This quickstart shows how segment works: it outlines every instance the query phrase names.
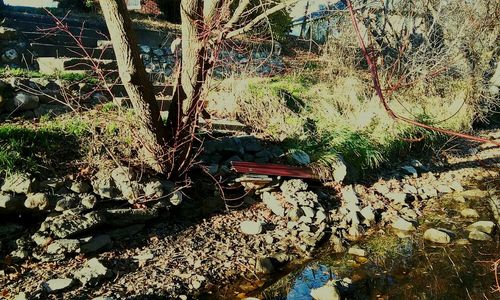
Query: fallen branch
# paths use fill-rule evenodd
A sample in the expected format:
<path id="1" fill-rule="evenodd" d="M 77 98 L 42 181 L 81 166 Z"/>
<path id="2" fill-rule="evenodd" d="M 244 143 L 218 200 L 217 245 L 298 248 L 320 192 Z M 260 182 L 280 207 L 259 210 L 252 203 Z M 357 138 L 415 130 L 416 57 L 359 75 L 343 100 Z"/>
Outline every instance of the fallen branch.
<path id="1" fill-rule="evenodd" d="M 390 117 L 397 121 L 401 121 L 429 130 L 477 142 L 484 143 L 490 143 L 500 147 L 500 142 L 467 134 L 435 127 L 398 115 L 390 108 L 381 87 L 377 66 L 373 62 L 368 52 L 360 32 L 356 18 L 356 15 L 350 0 L 347 0 L 348 9 L 350 13 L 352 25 L 356 33 L 359 45 L 361 49 L 362 53 L 368 64 L 376 93 L 384 108 L 386 110 Z"/>

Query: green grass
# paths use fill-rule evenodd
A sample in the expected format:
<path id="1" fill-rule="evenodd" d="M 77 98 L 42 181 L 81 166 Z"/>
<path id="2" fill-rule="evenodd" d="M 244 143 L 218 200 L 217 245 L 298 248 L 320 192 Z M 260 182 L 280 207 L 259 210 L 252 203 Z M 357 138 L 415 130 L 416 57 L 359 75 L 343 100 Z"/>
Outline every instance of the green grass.
<path id="1" fill-rule="evenodd" d="M 41 173 L 56 173 L 59 171 L 66 171 L 67 165 L 80 156 L 80 139 L 87 134 L 87 126 L 77 119 L 73 120 L 69 119 L 65 121 L 49 121 L 38 128 L 33 128 L 10 124 L 0 125 L 0 174 L 15 172 L 29 172 L 34 174 Z"/>
<path id="2" fill-rule="evenodd" d="M 45 74 L 38 71 L 24 69 L 22 68 L 0 68 L 0 77 L 14 77 L 35 78 L 58 79 L 70 82 L 84 82 L 92 84 L 96 84 L 99 80 L 85 73 L 61 72 L 54 74 Z"/>
<path id="3" fill-rule="evenodd" d="M 444 136 L 415 126 L 395 121 L 389 116 L 373 93 L 370 80 L 359 73 L 353 73 L 337 76 L 334 80 L 322 79 L 317 70 L 304 73 L 280 76 L 269 79 L 245 79 L 246 89 L 239 89 L 240 96 L 230 95 L 226 98 L 235 99 L 239 105 L 238 115 L 241 120 L 272 140 L 281 141 L 286 149 L 300 149 L 309 154 L 316 167 L 326 171 L 340 153 L 348 165 L 352 179 L 361 176 L 385 163 L 391 163 L 412 156 L 423 155 L 444 140 Z M 406 90 L 400 90 L 392 96 L 389 103 L 396 113 L 419 121 L 423 123 L 458 131 L 469 129 L 473 119 L 472 106 L 467 103 L 461 106 L 470 94 L 470 89 L 463 80 L 458 79 L 445 85 L 446 93 L 439 87 L 442 83 L 435 84 L 433 90 L 423 84 Z M 447 116 L 454 116 L 442 122 L 436 122 Z M 220 99 L 226 97 L 219 92 Z"/>

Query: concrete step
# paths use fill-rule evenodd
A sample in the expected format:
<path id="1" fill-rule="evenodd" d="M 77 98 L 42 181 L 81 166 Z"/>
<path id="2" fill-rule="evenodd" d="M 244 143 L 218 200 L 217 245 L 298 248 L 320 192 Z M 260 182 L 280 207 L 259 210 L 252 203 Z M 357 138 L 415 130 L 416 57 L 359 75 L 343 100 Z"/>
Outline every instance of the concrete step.
<path id="1" fill-rule="evenodd" d="M 3 24 L 3 26 L 15 28 L 20 32 L 39 32 L 41 29 L 54 28 L 55 24 L 53 21 L 50 23 L 45 23 L 35 22 L 32 20 L 24 20 L 17 18 L 6 18 Z M 109 34 L 106 27 L 104 31 L 100 28 L 95 28 L 89 27 L 85 24 L 81 24 L 80 26 L 68 26 L 69 31 L 76 36 L 80 36 L 80 35 L 98 39 L 109 39 Z M 56 33 L 61 33 L 59 32 L 53 32 Z"/>
<path id="2" fill-rule="evenodd" d="M 207 120 L 200 118 L 198 123 L 202 126 L 201 130 L 206 131 L 215 130 L 223 132 L 240 132 L 246 130 L 247 126 L 236 120 L 218 119 L 213 119 Z M 167 120 L 168 116 L 168 110 L 166 111 L 161 111 L 160 114 L 163 120 Z"/>
<path id="3" fill-rule="evenodd" d="M 103 49 L 97 48 L 84 48 L 84 50 L 78 47 L 72 46 L 62 46 L 50 44 L 35 43 L 31 43 L 30 45 L 35 57 L 42 57 L 65 58 L 80 58 L 84 55 L 85 51 L 93 58 L 107 59 L 111 60 L 115 58 L 114 52 L 112 48 Z"/>
<path id="4" fill-rule="evenodd" d="M 127 97 L 114 97 L 113 99 L 113 103 L 120 107 L 128 108 L 132 108 L 131 100 Z M 157 97 L 156 100 L 161 112 L 166 111 L 168 111 L 169 107 L 171 103 L 171 99 L 167 98 L 165 98 Z"/>
<path id="5" fill-rule="evenodd" d="M 174 87 L 170 85 L 154 85 L 153 88 L 155 92 L 155 95 L 163 97 L 171 97 L 173 93 Z M 125 88 L 122 84 L 115 84 L 111 89 L 112 92 L 115 97 L 126 97 L 127 95 Z"/>
<path id="6" fill-rule="evenodd" d="M 46 74 L 55 74 L 59 72 L 79 72 L 79 73 L 92 70 L 92 66 L 89 59 L 71 58 L 61 58 L 45 57 L 36 58 L 39 66 L 39 72 Z M 117 65 L 116 61 L 112 60 L 97 60 L 100 64 L 100 68 L 104 70 L 110 71 L 117 70 Z"/>
<path id="7" fill-rule="evenodd" d="M 30 42 L 35 43 L 47 44 L 69 46 L 77 46 L 77 41 L 72 37 L 67 34 L 63 33 L 50 33 L 50 34 L 39 32 L 22 32 L 22 36 Z M 80 36 L 79 39 L 81 43 L 84 47 L 88 47 L 93 48 L 97 47 L 97 41 L 102 39 L 84 36 Z"/>

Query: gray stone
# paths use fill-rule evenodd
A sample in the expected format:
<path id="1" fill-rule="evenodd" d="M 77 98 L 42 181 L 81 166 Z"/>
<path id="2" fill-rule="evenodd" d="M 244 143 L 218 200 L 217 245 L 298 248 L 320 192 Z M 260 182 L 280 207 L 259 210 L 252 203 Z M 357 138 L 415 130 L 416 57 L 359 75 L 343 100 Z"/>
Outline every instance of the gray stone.
<path id="1" fill-rule="evenodd" d="M 416 178 L 417 176 L 418 178 L 418 173 L 416 169 L 412 166 L 402 166 L 401 169 L 405 174 L 410 175 Z"/>
<path id="2" fill-rule="evenodd" d="M 63 198 L 58 200 L 55 207 L 55 211 L 61 212 L 67 210 L 75 208 L 79 205 L 80 201 L 79 200 L 76 196 L 69 194 L 68 195 L 64 195 Z"/>
<path id="3" fill-rule="evenodd" d="M 158 211 L 151 209 L 110 209 L 105 212 L 106 220 L 106 224 L 114 226 L 126 226 L 139 223 L 144 223 L 157 217 L 158 217 Z"/>
<path id="4" fill-rule="evenodd" d="M 49 244 L 52 240 L 52 238 L 42 233 L 38 232 L 36 232 L 31 238 L 38 246 L 42 246 L 43 247 Z"/>
<path id="5" fill-rule="evenodd" d="M 10 194 L 6 194 L 0 193 L 0 208 L 3 208 L 10 211 L 14 211 L 23 208 L 26 197 L 21 195 L 15 194 L 14 195 Z"/>
<path id="6" fill-rule="evenodd" d="M 298 149 L 293 149 L 289 150 L 289 156 L 290 160 L 296 164 L 301 165 L 307 165 L 312 162 L 311 161 L 309 155 L 303 151 Z"/>
<path id="7" fill-rule="evenodd" d="M 151 48 L 147 45 L 139 45 L 140 51 L 143 53 L 147 54 L 151 52 Z"/>
<path id="8" fill-rule="evenodd" d="M 169 201 L 172 205 L 177 206 L 181 204 L 183 200 L 183 196 L 181 192 L 179 191 L 174 191 L 171 196 L 170 195 Z"/>
<path id="9" fill-rule="evenodd" d="M 493 240 L 491 236 L 485 233 L 478 230 L 471 230 L 469 234 L 469 239 L 479 241 L 491 241 Z"/>
<path id="10" fill-rule="evenodd" d="M 275 193 L 264 192 L 262 195 L 262 199 L 264 204 L 274 213 L 279 216 L 284 217 L 285 215 L 285 210 L 280 201 L 276 198 Z"/>
<path id="11" fill-rule="evenodd" d="M 392 227 L 392 228 L 403 231 L 412 231 L 416 230 L 415 226 L 410 222 L 407 221 L 400 217 L 397 218 L 397 219 L 393 221 L 391 225 Z"/>
<path id="12" fill-rule="evenodd" d="M 42 286 L 45 291 L 51 293 L 61 291 L 70 287 L 73 283 L 73 279 L 69 278 L 62 278 L 60 279 L 55 279 L 49 280 L 46 282 L 42 283 Z"/>
<path id="13" fill-rule="evenodd" d="M 449 184 L 449 187 L 455 191 L 460 192 L 462 192 L 464 189 L 460 182 L 456 181 L 454 181 Z"/>
<path id="14" fill-rule="evenodd" d="M 74 192 L 79 194 L 82 193 L 86 193 L 90 192 L 92 188 L 88 183 L 84 182 L 72 182 L 71 187 L 70 185 L 70 190 Z"/>
<path id="15" fill-rule="evenodd" d="M 450 236 L 445 232 L 436 229 L 430 228 L 432 229 L 427 229 L 424 233 L 423 239 L 436 243 L 444 244 L 448 244 L 451 240 Z"/>
<path id="16" fill-rule="evenodd" d="M 145 196 L 146 197 L 150 199 L 157 199 L 163 197 L 165 194 L 162 183 L 160 181 L 156 180 L 147 183 L 144 188 L 144 192 Z"/>
<path id="17" fill-rule="evenodd" d="M 104 216 L 100 213 L 96 212 L 91 212 L 81 216 L 82 215 L 62 214 L 50 220 L 49 225 L 50 231 L 56 236 L 60 238 L 65 238 L 83 233 L 89 230 L 104 224 L 105 220 Z"/>
<path id="18" fill-rule="evenodd" d="M 469 231 L 477 230 L 485 233 L 490 234 L 492 233 L 494 228 L 495 228 L 495 224 L 491 221 L 478 221 L 468 226 L 467 229 Z"/>
<path id="19" fill-rule="evenodd" d="M 337 289 L 335 286 L 335 281 L 328 281 L 325 285 L 319 288 L 311 289 L 310 296 L 315 300 L 340 300 L 341 298 Z"/>
<path id="20" fill-rule="evenodd" d="M 357 256 L 364 257 L 366 256 L 366 252 L 365 250 L 358 247 L 350 247 L 348 250 L 348 254 L 354 255 Z"/>
<path id="21" fill-rule="evenodd" d="M 449 186 L 442 184 L 436 186 L 436 190 L 441 193 L 451 193 L 452 191 L 452 190 Z"/>
<path id="22" fill-rule="evenodd" d="M 95 195 L 91 194 L 84 194 L 86 195 L 81 195 L 81 203 L 85 208 L 90 209 L 94 208 L 94 207 L 97 202 L 97 198 Z"/>
<path id="23" fill-rule="evenodd" d="M 476 218 L 476 219 L 480 217 L 478 212 L 475 209 L 467 208 L 460 211 L 461 215 L 465 218 Z"/>
<path id="24" fill-rule="evenodd" d="M 80 242 L 76 239 L 58 239 L 60 240 L 56 240 L 49 244 L 46 251 L 50 254 L 58 254 L 75 253 L 79 252 Z"/>
<path id="25" fill-rule="evenodd" d="M 111 172 L 111 176 L 117 188 L 121 193 L 124 198 L 130 201 L 137 199 L 141 194 L 143 189 L 141 185 L 136 181 L 136 175 L 134 171 L 130 168 L 121 166 L 116 168 Z"/>
<path id="26" fill-rule="evenodd" d="M 117 197 L 118 191 L 114 182 L 109 173 L 108 173 L 104 171 L 99 171 L 95 176 L 94 180 L 92 182 L 94 192 L 98 195 L 104 198 L 108 198 L 112 199 Z"/>
<path id="27" fill-rule="evenodd" d="M 371 206 L 367 206 L 363 208 L 360 212 L 363 217 L 369 224 L 375 222 L 375 215 Z"/>
<path id="28" fill-rule="evenodd" d="M 32 181 L 29 174 L 23 174 L 17 173 L 11 175 L 6 178 L 1 188 L 2 191 L 7 192 L 11 192 L 21 194 L 26 194 L 32 191 Z"/>
<path id="29" fill-rule="evenodd" d="M 21 92 L 15 95 L 10 101 L 6 103 L 5 108 L 6 110 L 11 112 L 15 111 L 19 112 L 31 110 L 36 109 L 39 105 L 39 97 L 37 96 Z"/>
<path id="30" fill-rule="evenodd" d="M 289 210 L 287 214 L 288 218 L 293 221 L 298 221 L 300 217 L 304 215 L 304 213 L 301 208 L 293 208 Z"/>
<path id="31" fill-rule="evenodd" d="M 416 187 L 413 186 L 408 184 L 405 184 L 403 187 L 403 192 L 409 194 L 413 194 L 413 195 L 417 194 L 417 190 Z"/>
<path id="32" fill-rule="evenodd" d="M 240 223 L 240 231 L 245 234 L 254 235 L 262 233 L 263 229 L 262 222 L 250 221 L 244 221 Z"/>
<path id="33" fill-rule="evenodd" d="M 89 285 L 95 285 L 104 278 L 109 277 L 111 273 L 97 258 L 93 258 L 86 262 L 84 267 L 74 273 L 74 278 L 80 281 L 84 286 Z"/>
<path id="34" fill-rule="evenodd" d="M 30 209 L 45 210 L 49 208 L 50 204 L 48 196 L 44 193 L 37 193 L 33 194 L 28 194 L 24 204 L 26 208 Z"/>
<path id="35" fill-rule="evenodd" d="M 346 204 L 358 204 L 359 202 L 359 200 L 354 190 L 352 185 L 350 185 L 343 188 L 342 188 L 341 192 L 342 194 L 342 198 Z"/>
<path id="36" fill-rule="evenodd" d="M 3 53 L 1 57 L 3 62 L 8 63 L 13 62 L 18 59 L 18 53 L 16 49 L 8 49 Z"/>
<path id="37" fill-rule="evenodd" d="M 163 50 L 161 49 L 154 49 L 153 52 L 154 55 L 159 56 L 163 56 L 164 54 Z"/>
<path id="38" fill-rule="evenodd" d="M 292 196 L 298 192 L 302 191 L 306 191 L 308 187 L 307 182 L 306 184 L 303 180 L 297 179 L 293 179 L 283 182 L 283 183 L 280 187 L 280 188 L 286 198 Z"/>
<path id="39" fill-rule="evenodd" d="M 264 148 L 259 140 L 253 136 L 249 135 L 250 136 L 242 136 L 238 137 L 243 147 L 245 152 L 249 152 L 256 153 L 262 151 Z"/>
<path id="40" fill-rule="evenodd" d="M 81 252 L 84 253 L 90 253 L 95 252 L 102 249 L 106 249 L 110 247 L 111 247 L 112 243 L 111 239 L 109 235 L 98 235 L 90 238 L 81 239 L 82 243 L 80 247 Z"/>
<path id="41" fill-rule="evenodd" d="M 307 217 L 314 218 L 315 214 L 315 212 L 311 207 L 307 207 L 303 206 L 304 207 L 301 207 L 303 211 L 305 216 Z"/>

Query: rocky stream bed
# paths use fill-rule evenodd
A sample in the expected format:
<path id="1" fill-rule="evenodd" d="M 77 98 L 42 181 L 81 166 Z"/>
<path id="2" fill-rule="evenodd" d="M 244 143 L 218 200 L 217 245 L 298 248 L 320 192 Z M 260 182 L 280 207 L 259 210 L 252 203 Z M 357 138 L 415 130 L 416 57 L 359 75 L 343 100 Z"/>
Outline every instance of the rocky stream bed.
<path id="1" fill-rule="evenodd" d="M 227 299 L 254 297 L 270 299 L 352 299 L 395 298 L 457 299 L 486 297 L 491 300 L 500 295 L 492 289 L 495 281 L 490 262 L 499 258 L 499 150 L 487 145 L 468 145 L 442 165 L 427 165 L 415 160 L 381 173 L 378 180 L 361 184 L 324 183 L 283 178 L 240 176 L 234 182 L 247 192 L 246 196 L 223 200 L 213 182 L 194 179 L 190 192 L 181 190 L 172 183 L 155 177 L 141 176 L 135 170 L 123 166 L 95 174 L 89 182 L 78 178 L 33 179 L 29 174 L 8 175 L 1 184 L 0 213 L 4 220 L 0 226 L 1 249 L 0 284 L 1 297 L 9 299 Z M 267 149 L 236 144 L 235 153 L 226 150 L 225 156 L 244 155 Z M 227 171 L 227 157 L 218 157 L 211 168 Z M 498 130 L 486 134 L 498 140 Z"/>

